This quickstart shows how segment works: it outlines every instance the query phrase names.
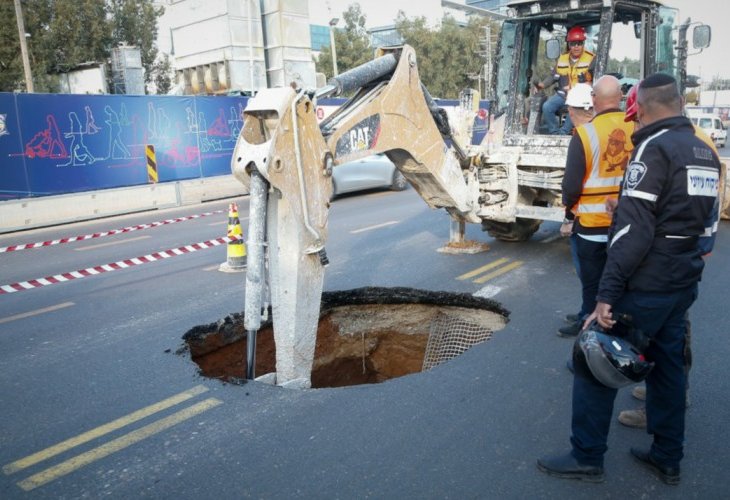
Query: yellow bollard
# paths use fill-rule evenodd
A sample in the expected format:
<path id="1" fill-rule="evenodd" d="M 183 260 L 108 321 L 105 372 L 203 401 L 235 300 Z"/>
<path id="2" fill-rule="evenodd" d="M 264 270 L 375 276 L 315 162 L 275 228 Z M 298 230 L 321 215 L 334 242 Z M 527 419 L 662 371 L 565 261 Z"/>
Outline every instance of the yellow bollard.
<path id="1" fill-rule="evenodd" d="M 227 260 L 219 266 L 219 271 L 226 272 L 242 272 L 246 267 L 246 247 L 243 240 L 243 236 L 238 214 L 238 209 L 236 203 L 229 204 L 228 227 L 227 235 L 229 239 L 227 246 Z"/>

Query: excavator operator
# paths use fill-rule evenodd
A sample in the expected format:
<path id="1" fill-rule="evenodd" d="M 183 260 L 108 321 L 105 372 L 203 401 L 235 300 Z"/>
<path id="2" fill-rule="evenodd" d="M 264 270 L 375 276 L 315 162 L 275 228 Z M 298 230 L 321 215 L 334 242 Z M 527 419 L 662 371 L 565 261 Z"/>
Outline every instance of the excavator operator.
<path id="1" fill-rule="evenodd" d="M 594 67 L 594 53 L 585 50 L 586 30 L 581 26 L 575 26 L 568 31 L 566 38 L 568 49 L 558 59 L 552 75 L 537 84 L 538 89 L 544 89 L 558 83 L 557 91 L 544 102 L 542 108 L 542 122 L 543 128 L 548 135 L 560 134 L 567 135 L 571 133 L 572 123 L 568 115 L 561 127 L 558 121 L 557 113 L 564 107 L 567 92 L 578 83 L 591 83 L 593 79 Z"/>

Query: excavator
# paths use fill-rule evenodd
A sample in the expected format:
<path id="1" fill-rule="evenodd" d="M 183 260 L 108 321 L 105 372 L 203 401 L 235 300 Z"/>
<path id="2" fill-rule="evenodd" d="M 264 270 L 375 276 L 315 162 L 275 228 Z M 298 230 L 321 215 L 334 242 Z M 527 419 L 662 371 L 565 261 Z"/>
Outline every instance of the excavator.
<path id="1" fill-rule="evenodd" d="M 638 79 L 660 70 L 675 75 L 683 92 L 687 80 L 688 32 L 692 28 L 693 49 L 700 50 L 709 45 L 710 27 L 688 20 L 680 24 L 678 12 L 654 0 L 516 0 L 508 4 L 508 15 L 502 22 L 490 93 L 490 130 L 481 145 L 467 144 L 463 120 L 450 120 L 446 112 L 438 106 L 419 78 L 417 53 L 409 45 L 378 49 L 374 60 L 331 79 L 326 86 L 312 91 L 283 88 L 261 89 L 244 109 L 244 123 L 232 156 L 232 172 L 250 194 L 244 325 L 247 332 L 247 378 L 254 378 L 256 334 L 271 307 L 276 349 L 276 372 L 270 379 L 283 387 L 309 387 L 325 271 L 328 209 L 332 191 L 332 170 L 340 164 L 378 153 L 386 154 L 429 207 L 445 209 L 451 217 L 450 243 L 463 246 L 465 223 L 479 224 L 495 238 L 507 241 L 528 240 L 543 220 L 562 221 L 560 189 L 569 137 L 539 134 L 540 109 L 530 85 L 542 58 L 557 59 L 566 33 L 572 26 L 584 26 L 596 59 L 594 79 L 610 72 L 611 47 L 631 38 L 633 57 L 639 56 Z M 316 119 L 316 100 L 341 95 L 352 96 L 321 124 Z"/>

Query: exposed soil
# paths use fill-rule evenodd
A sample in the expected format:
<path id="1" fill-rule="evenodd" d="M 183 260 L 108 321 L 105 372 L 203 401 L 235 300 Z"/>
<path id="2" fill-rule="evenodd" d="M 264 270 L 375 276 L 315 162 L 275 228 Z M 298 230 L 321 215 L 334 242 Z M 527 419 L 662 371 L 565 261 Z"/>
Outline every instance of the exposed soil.
<path id="1" fill-rule="evenodd" d="M 495 301 L 466 294 L 435 292 L 405 288 L 369 288 L 323 293 L 312 374 L 312 388 L 345 386 L 374 383 L 421 371 L 431 326 L 435 317 L 440 314 L 453 315 L 493 332 L 502 328 L 508 320 L 509 312 Z M 246 334 L 243 324 L 243 315 L 235 313 L 216 323 L 194 327 L 183 336 L 191 357 L 198 365 L 202 375 L 234 382 L 246 377 Z M 255 371 L 257 376 L 276 371 L 274 334 L 270 323 L 263 326 L 257 334 Z"/>

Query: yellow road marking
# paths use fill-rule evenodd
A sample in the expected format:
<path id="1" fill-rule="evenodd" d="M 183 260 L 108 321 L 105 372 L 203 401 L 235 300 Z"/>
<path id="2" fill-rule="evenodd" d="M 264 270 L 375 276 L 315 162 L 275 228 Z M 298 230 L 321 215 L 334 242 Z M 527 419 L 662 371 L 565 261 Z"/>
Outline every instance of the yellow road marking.
<path id="1" fill-rule="evenodd" d="M 457 279 L 461 280 L 465 280 L 473 277 L 493 268 L 501 265 L 505 263 L 510 259 L 506 258 L 502 258 L 497 260 L 479 268 L 467 273 L 457 277 Z"/>
<path id="2" fill-rule="evenodd" d="M 376 229 L 396 224 L 399 222 L 397 221 L 390 221 L 384 223 L 371 226 L 351 231 L 350 230 L 350 234 L 355 234 L 370 230 Z"/>
<path id="3" fill-rule="evenodd" d="M 474 280 L 474 282 L 480 284 L 485 282 L 495 277 L 499 276 L 516 268 L 521 266 L 523 263 L 523 261 L 515 261 L 486 275 Z"/>
<path id="4" fill-rule="evenodd" d="M 185 401 L 208 390 L 205 386 L 199 385 L 191 389 L 183 392 L 108 423 L 40 451 L 4 466 L 3 472 L 8 475 L 26 468 L 87 442 L 133 423 L 153 414 Z"/>
<path id="5" fill-rule="evenodd" d="M 0 318 L 0 324 L 38 315 L 45 313 L 54 311 L 75 305 L 75 303 L 71 302 L 65 302 L 59 304 L 23 313 L 18 314 L 4 318 Z"/>
<path id="6" fill-rule="evenodd" d="M 209 398 L 197 404 L 179 411 L 169 416 L 138 429 L 102 445 L 31 476 L 24 480 L 17 483 L 24 491 L 29 491 L 57 479 L 93 462 L 101 459 L 136 443 L 221 404 L 220 400 L 213 398 Z"/>
<path id="7" fill-rule="evenodd" d="M 75 248 L 76 251 L 83 251 L 101 248 L 116 245 L 123 244 L 140 240 L 147 239 L 151 238 L 151 236 L 147 235 L 145 236 L 140 236 L 131 238 L 127 238 L 123 240 L 107 242 L 94 245 L 91 245 L 83 247 Z"/>

